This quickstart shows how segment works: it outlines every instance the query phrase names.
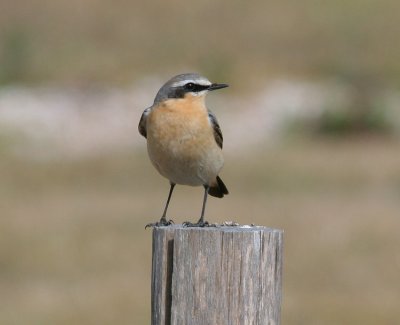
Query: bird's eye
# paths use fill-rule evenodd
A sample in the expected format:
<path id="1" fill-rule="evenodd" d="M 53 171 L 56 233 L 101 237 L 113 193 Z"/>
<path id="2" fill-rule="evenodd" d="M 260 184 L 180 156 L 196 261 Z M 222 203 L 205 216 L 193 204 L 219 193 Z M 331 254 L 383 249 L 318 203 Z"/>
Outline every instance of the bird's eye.
<path id="1" fill-rule="evenodd" d="M 185 86 L 186 89 L 189 90 L 194 90 L 195 86 L 194 83 L 187 83 Z"/>

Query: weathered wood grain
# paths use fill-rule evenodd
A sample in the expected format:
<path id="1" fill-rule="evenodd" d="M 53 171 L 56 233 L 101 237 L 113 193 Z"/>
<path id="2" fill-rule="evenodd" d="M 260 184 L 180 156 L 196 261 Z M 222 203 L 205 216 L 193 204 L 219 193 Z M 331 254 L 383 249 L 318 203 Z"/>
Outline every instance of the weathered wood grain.
<path id="1" fill-rule="evenodd" d="M 177 225 L 170 227 L 155 227 L 153 232 L 152 297 L 152 325 L 195 325 L 226 324 L 230 325 L 243 324 L 280 324 L 280 315 L 282 280 L 282 249 L 283 231 L 262 227 L 229 227 L 187 228 Z"/>

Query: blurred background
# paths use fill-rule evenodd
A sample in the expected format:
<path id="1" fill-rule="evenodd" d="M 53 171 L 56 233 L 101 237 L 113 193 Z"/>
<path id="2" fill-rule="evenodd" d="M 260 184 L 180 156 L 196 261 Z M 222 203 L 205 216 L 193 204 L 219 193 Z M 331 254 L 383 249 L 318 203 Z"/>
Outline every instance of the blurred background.
<path id="1" fill-rule="evenodd" d="M 224 134 L 225 166 L 221 174 L 231 193 L 222 200 L 209 199 L 206 219 L 213 222 L 232 220 L 245 224 L 253 223 L 285 230 L 284 284 L 282 324 L 397 324 L 400 314 L 400 235 L 400 109 L 400 4 L 396 0 L 298 1 L 185 1 L 23 0 L 19 1 L 3 0 L 0 4 L 0 324 L 150 324 L 151 230 L 144 230 L 145 223 L 159 220 L 169 188 L 168 182 L 157 174 L 147 158 L 145 141 L 136 130 L 143 109 L 151 105 L 158 88 L 170 77 L 181 72 L 197 71 L 213 81 L 229 83 L 232 87 L 209 96 L 208 104 L 217 115 Z M 198 219 L 203 193 L 199 188 L 177 187 L 168 215 L 177 222 Z"/>

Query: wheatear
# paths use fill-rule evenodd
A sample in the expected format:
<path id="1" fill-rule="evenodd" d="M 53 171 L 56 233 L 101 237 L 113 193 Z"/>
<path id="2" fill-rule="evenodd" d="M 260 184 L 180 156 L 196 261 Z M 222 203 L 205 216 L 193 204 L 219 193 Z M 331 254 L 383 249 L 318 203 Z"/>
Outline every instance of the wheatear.
<path id="1" fill-rule="evenodd" d="M 151 161 L 160 174 L 170 180 L 170 190 L 163 214 L 159 222 L 152 223 L 145 226 L 165 226 L 170 225 L 171 221 L 167 220 L 166 214 L 173 190 L 176 184 L 195 186 L 203 186 L 205 190 L 200 219 L 195 223 L 185 222 L 184 226 L 203 227 L 209 224 L 204 219 L 205 208 L 208 194 L 221 198 L 229 192 L 218 175 L 224 163 L 222 152 L 223 138 L 221 130 L 215 115 L 205 106 L 205 99 L 207 92 L 228 87 L 226 84 L 211 83 L 207 78 L 194 73 L 188 73 L 175 76 L 163 85 L 156 95 L 153 105 L 143 111 L 138 127 L 139 133 L 147 139 L 147 149 Z"/>

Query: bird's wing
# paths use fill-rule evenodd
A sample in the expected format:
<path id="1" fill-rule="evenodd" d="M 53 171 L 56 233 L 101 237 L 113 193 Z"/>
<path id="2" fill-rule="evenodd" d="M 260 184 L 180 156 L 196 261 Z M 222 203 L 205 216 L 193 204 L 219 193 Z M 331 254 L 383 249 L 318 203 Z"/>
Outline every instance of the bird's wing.
<path id="1" fill-rule="evenodd" d="M 211 126 L 212 126 L 215 140 L 219 147 L 222 149 L 223 145 L 223 137 L 222 132 L 217 120 L 216 116 L 209 110 L 208 111 L 208 116 Z"/>
<path id="2" fill-rule="evenodd" d="M 147 122 L 147 117 L 150 112 L 151 107 L 145 109 L 141 117 L 139 122 L 138 129 L 139 133 L 144 137 L 147 138 L 147 126 L 146 128 Z"/>

